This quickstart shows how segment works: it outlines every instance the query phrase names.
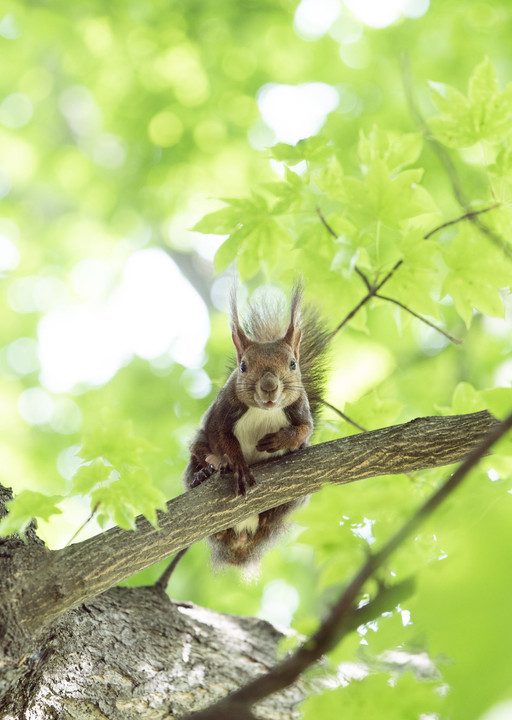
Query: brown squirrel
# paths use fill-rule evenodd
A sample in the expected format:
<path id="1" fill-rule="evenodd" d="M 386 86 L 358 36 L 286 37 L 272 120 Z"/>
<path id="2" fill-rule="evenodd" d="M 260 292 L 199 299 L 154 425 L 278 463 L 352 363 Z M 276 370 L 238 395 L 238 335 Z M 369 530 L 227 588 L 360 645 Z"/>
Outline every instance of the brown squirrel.
<path id="1" fill-rule="evenodd" d="M 301 284 L 296 284 L 291 296 L 289 325 L 284 329 L 282 314 L 268 299 L 250 304 L 248 315 L 241 324 L 238 317 L 236 291 L 231 296 L 231 330 L 237 357 L 237 365 L 205 415 L 191 446 L 191 457 L 184 476 L 186 490 L 194 488 L 216 471 L 232 473 L 233 493 L 245 495 L 247 488 L 256 484 L 251 468 L 254 463 L 291 452 L 307 445 L 312 434 L 323 390 L 326 365 L 325 352 L 331 336 L 320 321 L 316 312 L 310 308 L 301 314 L 302 292 Z M 236 526 L 214 534 L 209 539 L 214 560 L 222 564 L 254 565 L 266 548 L 285 528 L 283 518 L 302 503 L 303 499 L 290 502 L 247 518 Z"/>

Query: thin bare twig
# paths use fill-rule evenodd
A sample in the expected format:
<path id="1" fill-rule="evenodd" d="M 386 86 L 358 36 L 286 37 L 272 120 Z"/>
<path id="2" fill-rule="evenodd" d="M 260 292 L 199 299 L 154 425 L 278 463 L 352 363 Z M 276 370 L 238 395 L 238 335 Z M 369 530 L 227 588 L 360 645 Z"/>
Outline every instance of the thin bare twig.
<path id="1" fill-rule="evenodd" d="M 326 407 L 327 407 L 336 413 L 345 420 L 361 431 L 366 432 L 367 429 L 360 425 L 336 407 L 325 400 L 319 401 Z"/>
<path id="2" fill-rule="evenodd" d="M 437 326 L 433 323 L 423 316 L 418 314 L 407 306 L 395 299 L 388 296 L 382 295 L 375 292 L 375 297 L 392 303 L 398 306 L 410 314 L 440 333 L 453 343 L 457 344 L 461 344 L 463 341 L 460 339 L 453 336 Z"/>
<path id="3" fill-rule="evenodd" d="M 484 214 L 500 207 L 502 203 L 496 203 L 484 209 L 468 212 L 463 215 L 456 218 L 448 221 L 436 227 L 424 235 L 424 239 L 429 239 L 431 236 L 445 228 L 463 221 L 468 219 L 470 220 L 480 215 Z"/>
<path id="4" fill-rule="evenodd" d="M 246 717 L 251 717 L 250 707 L 259 700 L 285 688 L 297 680 L 299 676 L 323 655 L 332 649 L 353 629 L 357 598 L 365 584 L 385 563 L 388 559 L 433 513 L 462 482 L 469 472 L 490 449 L 512 426 L 512 413 L 507 418 L 488 434 L 484 439 L 468 456 L 455 472 L 411 517 L 376 554 L 370 555 L 365 563 L 345 589 L 318 631 L 295 652 L 268 672 L 213 706 L 189 717 L 195 720 L 213 720 L 219 718 L 235 718 L 232 709 L 236 706 L 238 713 L 242 707 Z"/>
<path id="5" fill-rule="evenodd" d="M 179 551 L 174 557 L 162 574 L 158 580 L 154 583 L 154 587 L 164 592 L 165 592 L 171 576 L 173 573 L 176 567 L 189 548 L 190 547 L 186 547 Z"/>
<path id="6" fill-rule="evenodd" d="M 86 520 L 80 525 L 73 535 L 68 541 L 64 547 L 71 545 L 78 535 L 87 525 L 94 517 L 98 510 L 101 503 L 98 501 L 94 506 L 90 514 Z"/>
<path id="7" fill-rule="evenodd" d="M 379 289 L 391 278 L 403 261 L 399 260 L 395 265 L 388 273 L 381 282 L 377 284 L 377 279 L 372 285 L 364 273 L 356 266 L 354 269 L 363 281 L 368 291 L 367 295 L 356 306 L 335 329 L 330 335 L 333 336 L 352 319 L 352 318 L 373 296 L 392 303 L 402 308 L 402 309 L 440 333 L 453 343 L 460 344 L 462 341 L 443 330 L 423 316 L 417 313 L 401 302 L 393 298 L 378 293 Z M 333 237 L 338 237 L 335 231 L 325 218 L 320 208 L 316 208 L 320 219 L 326 228 Z M 446 225 L 449 225 L 459 221 L 470 215 L 466 214 L 463 218 L 446 223 L 442 226 L 433 230 L 430 234 L 432 234 Z"/>
<path id="8" fill-rule="evenodd" d="M 319 207 L 317 207 L 316 211 L 322 223 L 331 235 L 332 236 L 337 239 L 338 235 L 332 227 L 328 222 Z M 372 287 L 369 281 L 364 273 L 356 265 L 354 268 L 355 272 L 359 275 L 365 284 L 369 292 L 371 293 Z"/>
<path id="9" fill-rule="evenodd" d="M 336 239 L 339 237 L 332 227 L 327 221 L 323 213 L 319 207 L 317 207 L 316 210 L 319 217 L 322 223 L 331 235 Z"/>
<path id="10" fill-rule="evenodd" d="M 368 291 L 368 292 L 372 293 L 373 289 L 371 284 L 366 276 L 360 269 L 358 266 L 354 266 L 355 271 L 360 277 L 363 281 Z"/>

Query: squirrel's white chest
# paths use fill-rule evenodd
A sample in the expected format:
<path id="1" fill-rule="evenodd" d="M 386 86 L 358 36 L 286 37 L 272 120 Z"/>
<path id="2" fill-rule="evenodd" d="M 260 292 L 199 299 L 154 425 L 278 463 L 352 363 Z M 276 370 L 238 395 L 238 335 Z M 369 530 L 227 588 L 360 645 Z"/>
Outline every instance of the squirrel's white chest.
<path id="1" fill-rule="evenodd" d="M 235 424 L 233 431 L 235 436 L 240 444 L 245 461 L 250 464 L 281 455 L 287 451 L 281 450 L 272 453 L 256 451 L 256 446 L 259 440 L 263 438 L 266 434 L 276 432 L 281 428 L 288 426 L 290 423 L 282 408 L 270 409 L 263 409 L 250 407 L 244 414 Z"/>

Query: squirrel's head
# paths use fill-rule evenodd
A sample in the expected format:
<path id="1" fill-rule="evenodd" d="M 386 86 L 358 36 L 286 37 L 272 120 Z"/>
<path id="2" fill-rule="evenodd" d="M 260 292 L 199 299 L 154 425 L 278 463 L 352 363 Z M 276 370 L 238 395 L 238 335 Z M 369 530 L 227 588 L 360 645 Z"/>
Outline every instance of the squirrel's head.
<path id="1" fill-rule="evenodd" d="M 301 290 L 297 285 L 292 296 L 290 321 L 284 336 L 276 339 L 261 342 L 248 336 L 242 328 L 238 318 L 235 295 L 232 297 L 231 316 L 231 325 L 233 342 L 236 350 L 238 363 L 236 383 L 236 391 L 240 400 L 249 407 L 257 407 L 270 410 L 289 406 L 299 398 L 302 388 L 299 360 L 299 352 L 301 336 L 300 322 Z M 260 326 L 259 331 L 264 334 L 267 329 Z M 274 324 L 277 318 L 272 318 Z"/>

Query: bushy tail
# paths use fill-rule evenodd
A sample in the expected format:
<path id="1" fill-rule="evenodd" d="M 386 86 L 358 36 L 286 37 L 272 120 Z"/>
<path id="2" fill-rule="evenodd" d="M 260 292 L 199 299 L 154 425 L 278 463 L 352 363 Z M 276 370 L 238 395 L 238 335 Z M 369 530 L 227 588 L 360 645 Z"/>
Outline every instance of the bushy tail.
<path id="1" fill-rule="evenodd" d="M 233 528 L 226 529 L 207 538 L 212 552 L 212 559 L 214 566 L 232 565 L 257 567 L 263 555 L 288 529 L 283 520 L 285 516 L 305 502 L 306 498 L 301 498 L 281 505 L 259 514 L 258 528 L 253 532 L 238 532 Z"/>
<path id="2" fill-rule="evenodd" d="M 303 311 L 301 320 L 302 336 L 300 348 L 300 365 L 302 380 L 309 402 L 312 415 L 315 422 L 320 409 L 321 401 L 325 394 L 326 375 L 328 367 L 327 349 L 332 335 L 320 317 L 318 311 L 310 306 L 306 306 Z"/>

